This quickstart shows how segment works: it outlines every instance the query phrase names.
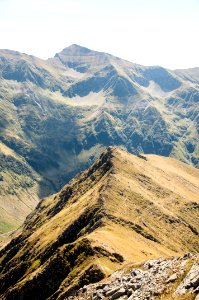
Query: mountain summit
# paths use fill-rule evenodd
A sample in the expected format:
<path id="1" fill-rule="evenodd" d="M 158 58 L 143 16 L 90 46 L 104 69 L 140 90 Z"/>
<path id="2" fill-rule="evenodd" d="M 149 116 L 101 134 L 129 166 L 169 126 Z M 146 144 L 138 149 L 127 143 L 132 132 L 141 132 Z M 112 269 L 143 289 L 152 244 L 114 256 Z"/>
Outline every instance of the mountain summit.
<path id="1" fill-rule="evenodd" d="M 68 47 L 65 48 L 60 52 L 68 56 L 79 56 L 94 55 L 98 53 L 99 53 L 101 52 L 94 51 L 76 44 L 73 44 Z"/>
<path id="2" fill-rule="evenodd" d="M 94 71 L 95 73 L 99 67 L 105 67 L 105 66 L 110 63 L 109 57 L 110 59 L 111 55 L 102 52 L 99 52 L 74 44 L 64 49 L 61 52 L 56 54 L 54 58 L 58 58 L 61 62 L 61 63 L 70 68 L 74 69 L 78 72 L 83 73 L 90 72 Z"/>
<path id="3" fill-rule="evenodd" d="M 199 184 L 198 179 L 199 171 L 192 167 L 172 159 L 153 155 L 144 155 L 134 156 L 121 149 L 109 147 L 93 165 L 70 181 L 59 193 L 41 201 L 33 213 L 28 216 L 23 226 L 16 237 L 0 252 L 0 265 L 1 269 L 0 282 L 1 299 L 41 299 L 65 299 L 75 290 L 90 282 L 95 282 L 100 280 L 125 264 L 129 263 L 142 262 L 147 259 L 153 259 L 163 256 L 169 257 L 178 255 L 188 251 L 198 251 L 198 230 L 197 225 L 198 213 L 197 208 L 199 200 Z"/>

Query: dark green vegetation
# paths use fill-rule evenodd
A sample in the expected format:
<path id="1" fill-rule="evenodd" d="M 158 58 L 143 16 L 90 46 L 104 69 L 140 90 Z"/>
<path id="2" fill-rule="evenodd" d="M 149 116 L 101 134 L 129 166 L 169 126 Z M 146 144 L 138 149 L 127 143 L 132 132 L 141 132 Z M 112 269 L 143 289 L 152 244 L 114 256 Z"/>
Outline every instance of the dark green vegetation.
<path id="1" fill-rule="evenodd" d="M 53 58 L 46 61 L 17 52 L 6 50 L 0 50 L 0 140 L 2 147 L 11 149 L 16 157 L 23 160 L 23 172 L 29 171 L 28 179 L 26 174 L 22 186 L 38 185 L 38 190 L 34 193 L 40 198 L 56 191 L 77 173 L 90 165 L 106 146 L 113 145 L 121 146 L 133 153 L 144 152 L 176 157 L 182 161 L 198 166 L 199 147 L 198 142 L 198 129 L 199 73 L 198 69 L 170 71 L 160 67 L 145 67 L 128 62 L 105 53 L 96 52 L 73 44 L 59 53 Z M 16 167 L 16 161 L 12 167 L 9 163 L 6 168 L 8 175 L 18 173 L 22 166 Z M 0 182 L 5 194 L 9 193 L 6 177 L 1 173 Z M 2 166 L 5 157 L 0 156 Z M 18 188 L 13 189 L 15 194 Z"/>

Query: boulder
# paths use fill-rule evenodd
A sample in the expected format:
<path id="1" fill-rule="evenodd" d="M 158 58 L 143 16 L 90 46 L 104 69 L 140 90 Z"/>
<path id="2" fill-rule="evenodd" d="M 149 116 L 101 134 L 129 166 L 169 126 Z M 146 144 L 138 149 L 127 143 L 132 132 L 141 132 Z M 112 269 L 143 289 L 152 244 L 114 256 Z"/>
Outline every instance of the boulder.
<path id="1" fill-rule="evenodd" d="M 97 291 L 95 295 L 93 295 L 92 299 L 95 300 L 99 300 L 104 299 L 104 297 L 102 293 L 98 291 Z"/>
<path id="2" fill-rule="evenodd" d="M 120 287 L 121 286 L 117 287 L 111 289 L 106 292 L 106 296 L 108 297 L 111 296 L 117 292 L 120 288 Z"/>
<path id="3" fill-rule="evenodd" d="M 111 299 L 113 300 L 117 299 L 122 296 L 126 294 L 128 292 L 124 289 L 126 288 L 120 288 L 119 290 L 112 295 Z"/>
<path id="4" fill-rule="evenodd" d="M 166 282 L 166 283 L 170 283 L 176 281 L 176 280 L 178 277 L 176 273 L 175 273 L 169 277 Z"/>

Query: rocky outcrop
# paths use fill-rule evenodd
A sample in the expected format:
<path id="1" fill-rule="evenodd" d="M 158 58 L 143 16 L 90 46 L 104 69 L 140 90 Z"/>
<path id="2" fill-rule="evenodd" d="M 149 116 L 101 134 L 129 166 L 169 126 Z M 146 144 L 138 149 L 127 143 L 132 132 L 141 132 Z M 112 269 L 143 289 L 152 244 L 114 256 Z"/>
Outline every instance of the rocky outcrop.
<path id="1" fill-rule="evenodd" d="M 91 299 L 95 300 L 108 299 L 112 300 L 117 299 L 142 300 L 150 299 L 151 300 L 166 293 L 172 297 L 176 297 L 180 295 L 190 293 L 197 298 L 199 282 L 199 265 L 197 261 L 197 256 L 190 254 L 181 257 L 166 259 L 162 258 L 157 260 L 149 260 L 144 265 L 139 268 L 134 268 L 130 271 L 126 271 L 124 270 L 113 273 L 111 277 L 99 283 L 86 286 L 79 290 L 76 296 L 67 298 L 70 300 L 76 300 Z M 191 263 L 192 265 L 190 272 L 186 271 L 189 267 Z M 177 288 L 176 285 L 181 282 Z M 189 298 L 193 300 L 193 297 Z"/>
<path id="2" fill-rule="evenodd" d="M 199 262 L 198 262 L 194 264 L 189 272 L 183 281 L 178 287 L 175 293 L 175 295 L 182 295 L 187 293 L 188 292 L 199 292 Z"/>

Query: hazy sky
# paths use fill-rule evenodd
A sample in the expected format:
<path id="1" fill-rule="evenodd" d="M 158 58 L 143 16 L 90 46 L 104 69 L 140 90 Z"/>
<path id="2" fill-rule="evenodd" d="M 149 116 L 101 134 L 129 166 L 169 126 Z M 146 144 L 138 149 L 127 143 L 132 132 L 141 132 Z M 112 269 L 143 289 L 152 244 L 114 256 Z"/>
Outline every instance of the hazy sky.
<path id="1" fill-rule="evenodd" d="M 78 44 L 95 50 L 107 52 L 139 64 L 148 65 L 161 65 L 168 68 L 185 68 L 199 66 L 199 0 L 0 0 L 0 49 L 11 49 L 35 55 L 42 58 L 52 57 L 55 53 L 60 51 L 71 44 Z"/>

